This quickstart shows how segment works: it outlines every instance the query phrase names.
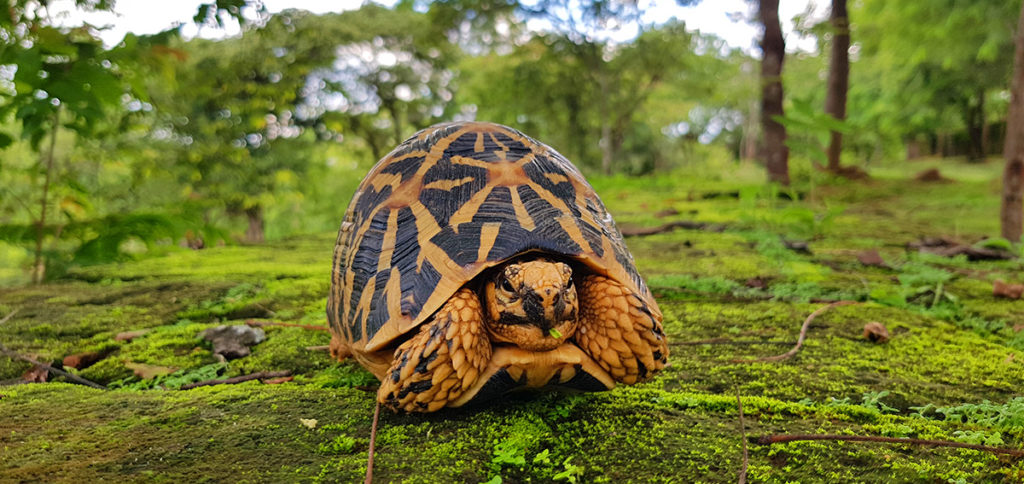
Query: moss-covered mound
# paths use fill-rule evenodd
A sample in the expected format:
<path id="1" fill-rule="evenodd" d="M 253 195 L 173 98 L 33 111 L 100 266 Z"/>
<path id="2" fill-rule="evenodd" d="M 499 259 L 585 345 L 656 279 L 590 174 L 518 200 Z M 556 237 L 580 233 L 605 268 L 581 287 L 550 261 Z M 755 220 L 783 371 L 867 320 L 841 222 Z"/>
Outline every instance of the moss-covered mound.
<path id="1" fill-rule="evenodd" d="M 595 394 L 522 394 L 485 406 L 426 415 L 382 415 L 374 473 L 381 482 L 733 482 L 741 465 L 743 435 L 822 433 L 934 439 L 1024 449 L 1024 301 L 993 296 L 994 280 L 1024 283 L 1021 259 L 978 261 L 924 254 L 906 244 L 928 237 L 946 237 L 968 246 L 1006 250 L 1007 244 L 982 238 L 997 231 L 996 167 L 942 167 L 953 183 L 933 185 L 908 180 L 919 165 L 865 182 L 837 182 L 780 196 L 756 183 L 695 181 L 680 177 L 592 180 L 622 227 L 650 227 L 685 219 L 708 223 L 716 230 L 678 230 L 627 240 L 660 303 L 672 345 L 671 365 L 652 383 Z M 0 481 L 302 481 L 355 482 L 363 478 L 376 381 L 353 362 L 334 362 L 319 348 L 330 340 L 327 332 L 286 326 L 264 326 L 267 338 L 245 358 L 221 362 L 198 333 L 213 326 L 264 320 L 323 327 L 333 234 L 322 234 L 258 246 L 175 251 L 130 263 L 85 267 L 54 283 L 0 290 L 0 317 L 17 312 L 0 327 L 0 342 L 14 352 L 54 364 L 73 354 L 98 354 L 99 362 L 73 372 L 111 388 L 105 391 L 57 382 L 0 386 Z M 822 441 L 750 446 L 749 479 L 756 482 L 1017 481 L 1024 479 L 1024 460 L 984 451 L 895 444 Z M 295 379 L 277 384 L 254 382 L 179 390 L 189 382 L 288 369 Z M 860 303 L 833 308 L 813 319 L 804 347 L 791 359 L 775 362 L 746 361 L 788 351 L 808 314 L 836 299 Z M 19 383 L 31 364 L 0 356 L 0 382 Z M 890 340 L 874 344 L 862 334 L 869 321 L 886 325 Z M 867 265 L 857 259 L 866 250 L 877 250 L 884 263 Z M 740 426 L 736 395 L 742 399 L 746 425 Z M 138 330 L 133 339 L 116 338 L 119 333 Z"/>

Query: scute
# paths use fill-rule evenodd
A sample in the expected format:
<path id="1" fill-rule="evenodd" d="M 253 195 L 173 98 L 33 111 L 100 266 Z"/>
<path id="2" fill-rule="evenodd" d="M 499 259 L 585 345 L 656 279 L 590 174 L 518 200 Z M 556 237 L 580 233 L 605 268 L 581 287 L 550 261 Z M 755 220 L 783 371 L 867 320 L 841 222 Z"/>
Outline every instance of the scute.
<path id="1" fill-rule="evenodd" d="M 652 297 L 638 274 L 617 228 L 595 192 L 573 165 L 553 149 L 510 128 L 492 123 L 467 122 L 437 125 L 417 133 L 376 164 L 358 188 L 344 218 L 335 249 L 328 313 L 332 331 L 348 342 L 356 356 L 384 348 L 396 338 L 423 322 L 460 288 L 484 270 L 525 252 L 538 251 L 578 260 L 596 272 L 618 280 L 648 300 Z"/>

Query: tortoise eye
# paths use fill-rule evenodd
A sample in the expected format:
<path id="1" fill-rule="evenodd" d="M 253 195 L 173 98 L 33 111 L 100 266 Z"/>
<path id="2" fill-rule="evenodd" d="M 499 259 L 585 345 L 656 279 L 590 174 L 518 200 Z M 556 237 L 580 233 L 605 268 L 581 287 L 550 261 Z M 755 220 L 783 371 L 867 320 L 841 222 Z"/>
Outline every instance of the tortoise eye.
<path id="1" fill-rule="evenodd" d="M 574 286 L 574 279 L 570 278 L 567 284 L 566 285 L 566 289 L 572 289 Z"/>
<path id="2" fill-rule="evenodd" d="M 515 291 L 509 279 L 502 277 L 501 280 L 500 285 L 502 290 L 510 293 Z"/>

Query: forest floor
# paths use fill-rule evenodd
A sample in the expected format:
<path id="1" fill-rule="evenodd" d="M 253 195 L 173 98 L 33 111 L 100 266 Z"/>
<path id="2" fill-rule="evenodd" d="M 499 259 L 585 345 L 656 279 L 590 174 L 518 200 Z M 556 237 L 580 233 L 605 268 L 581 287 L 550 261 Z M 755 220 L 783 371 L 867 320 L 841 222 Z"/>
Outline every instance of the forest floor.
<path id="1" fill-rule="evenodd" d="M 807 184 L 793 192 L 767 191 L 749 168 L 725 177 L 602 178 L 591 180 L 623 230 L 687 220 L 706 224 L 626 240 L 658 300 L 671 346 L 670 366 L 650 383 L 593 394 L 526 393 L 486 405 L 423 416 L 382 413 L 376 444 L 375 475 L 379 482 L 735 482 L 742 464 L 744 435 L 749 438 L 748 479 L 753 482 L 983 482 L 1024 480 L 1024 458 L 980 450 L 873 442 L 805 441 L 761 446 L 752 441 L 769 434 L 833 434 L 945 440 L 1011 449 L 1024 449 L 1024 300 L 995 297 L 993 282 L 1024 283 L 1022 259 L 978 261 L 923 252 L 908 245 L 928 238 L 938 252 L 999 251 L 1005 244 L 983 238 L 998 233 L 999 162 L 971 165 L 950 161 L 926 161 L 873 170 L 871 180 Z M 0 289 L 0 318 L 15 313 L 0 326 L 0 343 L 14 352 L 52 363 L 74 354 L 99 354 L 103 359 L 74 373 L 109 387 L 101 391 L 54 378 L 43 384 L 18 384 L 33 365 L 0 355 L 0 452 L 0 481 L 286 481 L 361 482 L 365 470 L 376 380 L 353 362 L 336 363 L 315 347 L 328 344 L 328 333 L 294 327 L 264 326 L 267 338 L 247 357 L 220 363 L 198 333 L 218 325 L 260 320 L 323 326 L 334 233 L 248 246 L 170 250 L 159 257 L 74 269 L 66 279 L 42 285 Z M 277 385 L 258 382 L 178 389 L 190 382 L 285 369 L 295 378 Z M 790 350 L 807 316 L 833 300 L 860 304 L 834 307 L 814 318 L 801 351 L 783 361 L 741 362 Z M 872 342 L 863 333 L 868 322 L 880 322 L 889 332 L 888 342 Z M 912 175 L 931 166 L 941 168 L 945 182 L 916 181 Z M 114 339 L 119 332 L 149 330 L 127 342 Z M 741 397 L 744 419 L 738 417 L 737 396 Z"/>

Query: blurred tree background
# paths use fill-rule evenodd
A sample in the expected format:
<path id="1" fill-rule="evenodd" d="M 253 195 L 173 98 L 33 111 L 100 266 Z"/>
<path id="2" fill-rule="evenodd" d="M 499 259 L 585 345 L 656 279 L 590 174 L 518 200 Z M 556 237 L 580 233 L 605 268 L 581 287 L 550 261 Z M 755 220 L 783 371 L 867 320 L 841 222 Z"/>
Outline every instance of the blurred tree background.
<path id="1" fill-rule="evenodd" d="M 0 284 L 53 278 L 74 266 L 219 244 L 254 243 L 296 234 L 334 231 L 353 191 L 369 167 L 414 131 L 445 120 L 478 119 L 508 124 L 555 147 L 590 175 L 664 175 L 721 177 L 757 164 L 763 150 L 761 52 L 735 48 L 679 19 L 644 23 L 644 5 L 633 2 L 473 0 L 401 1 L 391 7 L 369 3 L 357 10 L 321 15 L 291 9 L 270 15 L 259 3 L 226 0 L 200 5 L 194 21 L 212 30 L 226 22 L 241 22 L 241 34 L 215 39 L 183 37 L 177 28 L 147 37 L 129 34 L 115 46 L 104 45 L 95 26 L 62 27 L 43 0 L 4 1 L 0 26 Z M 959 156 L 976 163 L 1004 152 L 1019 0 L 858 2 L 835 1 L 842 18 L 820 11 L 798 16 L 796 35 L 816 40 L 816 50 L 787 51 L 781 77 L 784 113 L 764 119 L 784 127 L 786 178 L 764 176 L 799 188 L 923 156 Z M 848 54 L 849 87 L 832 80 L 829 67 L 841 52 Z M 745 22 L 758 23 L 774 2 L 752 2 Z M 79 10 L 112 10 L 113 1 L 75 0 Z"/>

